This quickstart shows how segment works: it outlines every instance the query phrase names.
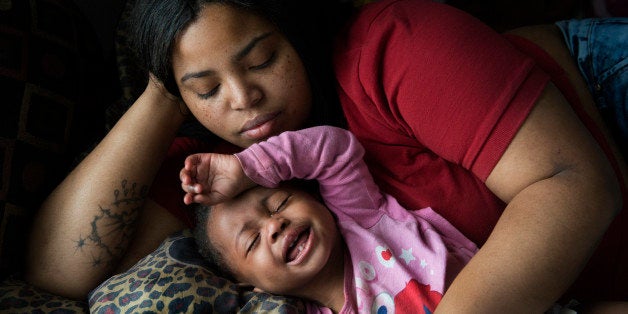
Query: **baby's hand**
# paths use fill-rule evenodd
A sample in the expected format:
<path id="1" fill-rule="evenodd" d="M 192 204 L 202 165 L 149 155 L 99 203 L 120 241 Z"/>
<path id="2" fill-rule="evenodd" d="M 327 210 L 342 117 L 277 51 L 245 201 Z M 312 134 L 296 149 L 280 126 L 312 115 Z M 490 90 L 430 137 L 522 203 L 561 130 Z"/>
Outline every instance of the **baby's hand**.
<path id="1" fill-rule="evenodd" d="M 205 153 L 206 154 L 196 154 L 188 156 L 185 161 L 184 167 L 180 172 L 181 186 L 186 193 L 184 199 L 184 204 L 199 203 L 209 205 L 220 203 L 237 195 L 247 189 L 256 185 L 253 181 L 245 175 L 237 158 L 233 155 Z"/>

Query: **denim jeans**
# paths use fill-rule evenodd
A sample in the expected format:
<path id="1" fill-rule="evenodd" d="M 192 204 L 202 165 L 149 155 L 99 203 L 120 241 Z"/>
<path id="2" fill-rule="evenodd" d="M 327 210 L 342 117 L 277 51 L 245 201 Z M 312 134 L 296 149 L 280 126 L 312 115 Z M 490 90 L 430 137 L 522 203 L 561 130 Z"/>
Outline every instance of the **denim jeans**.
<path id="1" fill-rule="evenodd" d="M 602 18 L 576 19 L 555 22 L 557 26 L 561 29 L 566 43 L 588 85 L 594 97 L 599 110 L 614 134 L 621 150 L 625 152 L 628 150 L 628 18 L 622 17 Z"/>

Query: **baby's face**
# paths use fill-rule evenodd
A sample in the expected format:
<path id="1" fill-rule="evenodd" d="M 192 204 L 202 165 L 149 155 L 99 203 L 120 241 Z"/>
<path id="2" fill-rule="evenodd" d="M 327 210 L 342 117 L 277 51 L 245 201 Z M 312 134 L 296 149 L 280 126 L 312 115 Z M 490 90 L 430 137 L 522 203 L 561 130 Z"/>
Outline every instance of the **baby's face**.
<path id="1" fill-rule="evenodd" d="M 230 264 L 238 280 L 268 292 L 287 295 L 298 295 L 302 288 L 319 274 L 326 273 L 330 267 L 343 267 L 343 263 L 338 263 L 337 259 L 342 257 L 341 239 L 333 217 L 327 208 L 306 192 L 288 188 L 272 189 L 256 187 L 229 201 L 214 206 L 208 221 L 209 238 L 221 252 L 226 261 Z"/>

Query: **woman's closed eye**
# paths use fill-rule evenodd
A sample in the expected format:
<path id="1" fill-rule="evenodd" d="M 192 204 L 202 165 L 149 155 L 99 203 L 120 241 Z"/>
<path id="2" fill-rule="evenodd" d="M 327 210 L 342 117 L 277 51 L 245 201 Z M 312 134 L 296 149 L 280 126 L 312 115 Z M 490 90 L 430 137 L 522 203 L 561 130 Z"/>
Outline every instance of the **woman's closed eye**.
<path id="1" fill-rule="evenodd" d="M 276 59 L 276 54 L 274 51 L 270 56 L 270 57 L 260 64 L 249 67 L 250 70 L 259 70 L 264 69 L 268 67 L 273 64 L 273 63 Z M 201 93 L 197 94 L 199 98 L 204 100 L 208 99 L 217 94 L 221 85 L 219 84 L 216 86 L 208 92 L 206 93 Z"/>
<path id="2" fill-rule="evenodd" d="M 198 94 L 198 97 L 202 99 L 207 99 L 213 96 L 218 92 L 220 85 L 221 84 L 219 84 L 211 90 L 209 92 L 201 94 Z"/>
<path id="3" fill-rule="evenodd" d="M 254 70 L 258 70 L 266 68 L 273 64 L 276 58 L 276 54 L 277 53 L 273 52 L 268 59 L 266 59 L 263 63 L 249 67 L 249 69 Z"/>

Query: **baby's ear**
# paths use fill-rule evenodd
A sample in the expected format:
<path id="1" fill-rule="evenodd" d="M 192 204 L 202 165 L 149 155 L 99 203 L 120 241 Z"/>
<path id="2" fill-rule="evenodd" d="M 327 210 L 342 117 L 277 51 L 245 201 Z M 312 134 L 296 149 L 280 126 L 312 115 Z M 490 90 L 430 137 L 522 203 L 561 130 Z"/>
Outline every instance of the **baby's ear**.
<path id="1" fill-rule="evenodd" d="M 246 283 L 238 283 L 236 284 L 238 288 L 244 290 L 248 290 L 259 293 L 266 292 L 262 290 L 253 286 L 253 285 Z"/>

